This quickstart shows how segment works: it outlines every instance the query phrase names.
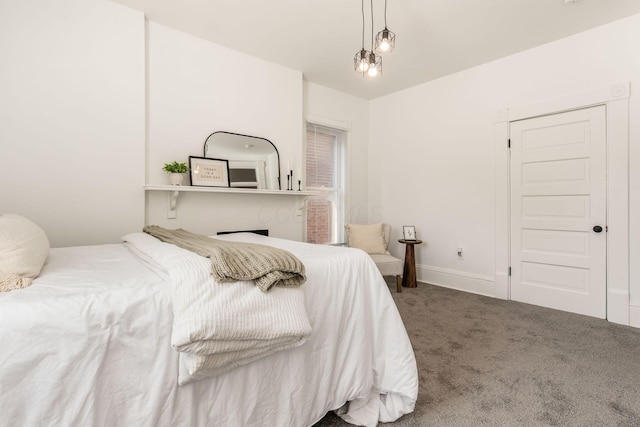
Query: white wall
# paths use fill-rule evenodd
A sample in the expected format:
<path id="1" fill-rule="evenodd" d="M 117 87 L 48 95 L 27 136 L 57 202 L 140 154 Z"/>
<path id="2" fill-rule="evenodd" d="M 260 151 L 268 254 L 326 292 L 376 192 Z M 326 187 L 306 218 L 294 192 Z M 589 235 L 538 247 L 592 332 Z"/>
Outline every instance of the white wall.
<path id="1" fill-rule="evenodd" d="M 255 58 L 148 21 L 147 26 L 147 57 L 148 123 L 146 168 L 148 184 L 167 184 L 167 178 L 161 169 L 163 164 L 174 160 L 187 162 L 189 155 L 202 156 L 204 140 L 214 131 L 226 131 L 268 138 L 280 152 L 282 188 L 286 188 L 286 166 L 289 159 L 299 166 L 302 159 L 302 76 L 300 72 Z M 148 191 L 146 202 L 146 223 L 172 228 L 185 228 L 194 232 L 206 234 L 229 230 L 267 228 L 272 236 L 301 240 L 302 236 L 302 218 L 297 198 L 281 196 L 225 194 L 184 194 L 179 197 L 177 219 L 167 219 L 167 194 Z"/>
<path id="2" fill-rule="evenodd" d="M 640 83 L 640 56 L 636 45 L 640 35 L 640 14 L 632 17 L 375 100 L 371 102 L 370 189 L 369 205 L 384 205 L 384 215 L 394 224 L 416 225 L 418 236 L 426 242 L 416 249 L 419 279 L 488 294 L 494 279 L 494 244 L 493 123 L 495 111 L 527 106 L 604 87 L 618 82 L 631 81 L 630 116 L 630 208 L 631 304 L 640 307 L 640 210 L 640 100 L 633 89 Z M 459 245 L 464 248 L 464 261 L 457 260 L 456 249 Z M 633 311 L 631 323 L 640 326 L 640 315 L 635 321 Z M 396 245 L 394 252 L 399 255 L 404 249 Z"/>
<path id="3" fill-rule="evenodd" d="M 0 118 L 0 212 L 22 214 L 38 224 L 46 231 L 52 246 L 63 246 L 117 242 L 123 234 L 141 227 L 144 217 L 144 25 L 143 14 L 115 4 L 101 1 L 61 0 L 50 2 L 31 0 L 3 0 L 0 5 Z"/>
<path id="4" fill-rule="evenodd" d="M 368 180 L 369 104 L 367 100 L 350 95 L 312 83 L 304 81 L 304 113 L 306 118 L 319 124 L 348 129 L 347 151 L 346 204 L 347 202 L 345 222 L 366 223 L 370 216 L 379 216 L 380 209 L 376 206 L 370 213 L 368 203 Z"/>

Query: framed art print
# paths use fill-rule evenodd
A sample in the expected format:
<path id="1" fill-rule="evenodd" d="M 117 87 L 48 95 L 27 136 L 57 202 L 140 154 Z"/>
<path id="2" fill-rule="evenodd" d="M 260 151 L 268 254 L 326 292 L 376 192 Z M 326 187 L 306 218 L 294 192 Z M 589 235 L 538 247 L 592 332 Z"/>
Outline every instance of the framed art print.
<path id="1" fill-rule="evenodd" d="M 193 186 L 220 187 L 229 187 L 229 171 L 228 160 L 189 156 L 189 161 L 191 184 Z"/>
<path id="2" fill-rule="evenodd" d="M 413 241 L 411 240 L 416 240 L 416 235 L 415 226 L 403 226 L 403 239 L 406 240 Z"/>

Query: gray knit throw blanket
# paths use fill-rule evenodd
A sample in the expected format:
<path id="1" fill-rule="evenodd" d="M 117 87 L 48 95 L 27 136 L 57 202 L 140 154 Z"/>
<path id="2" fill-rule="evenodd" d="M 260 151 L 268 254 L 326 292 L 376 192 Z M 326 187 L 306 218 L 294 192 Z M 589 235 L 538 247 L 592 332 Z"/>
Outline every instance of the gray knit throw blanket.
<path id="1" fill-rule="evenodd" d="M 182 229 L 171 230 L 156 226 L 145 226 L 142 231 L 164 242 L 169 243 L 211 259 L 212 263 L 212 273 L 217 282 L 227 282 L 253 280 L 255 284 L 261 291 L 266 292 L 273 286 L 286 287 L 296 287 L 301 285 L 306 281 L 305 268 L 301 261 L 291 253 L 285 250 L 264 245 L 239 242 L 230 242 L 192 233 Z"/>

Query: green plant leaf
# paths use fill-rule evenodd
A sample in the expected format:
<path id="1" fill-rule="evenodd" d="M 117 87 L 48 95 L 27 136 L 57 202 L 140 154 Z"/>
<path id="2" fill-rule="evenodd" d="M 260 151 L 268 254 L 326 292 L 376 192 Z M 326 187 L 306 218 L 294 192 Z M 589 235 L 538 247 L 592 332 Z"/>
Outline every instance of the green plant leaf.
<path id="1" fill-rule="evenodd" d="M 180 163 L 176 161 L 171 162 L 173 163 L 165 163 L 162 169 L 167 172 L 170 173 L 185 173 L 189 171 L 189 169 L 186 163 L 182 162 Z"/>

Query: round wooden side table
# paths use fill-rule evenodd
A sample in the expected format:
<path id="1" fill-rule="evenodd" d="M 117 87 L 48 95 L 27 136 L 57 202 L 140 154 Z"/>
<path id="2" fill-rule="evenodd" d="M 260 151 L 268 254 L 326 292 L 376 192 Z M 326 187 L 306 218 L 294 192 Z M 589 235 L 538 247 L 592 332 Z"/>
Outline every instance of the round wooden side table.
<path id="1" fill-rule="evenodd" d="M 402 280 L 402 286 L 404 287 L 413 288 L 417 287 L 416 273 L 415 258 L 414 246 L 422 243 L 422 240 L 411 240 L 399 239 L 398 242 L 406 245 L 405 257 L 404 262 L 404 268 Z"/>

